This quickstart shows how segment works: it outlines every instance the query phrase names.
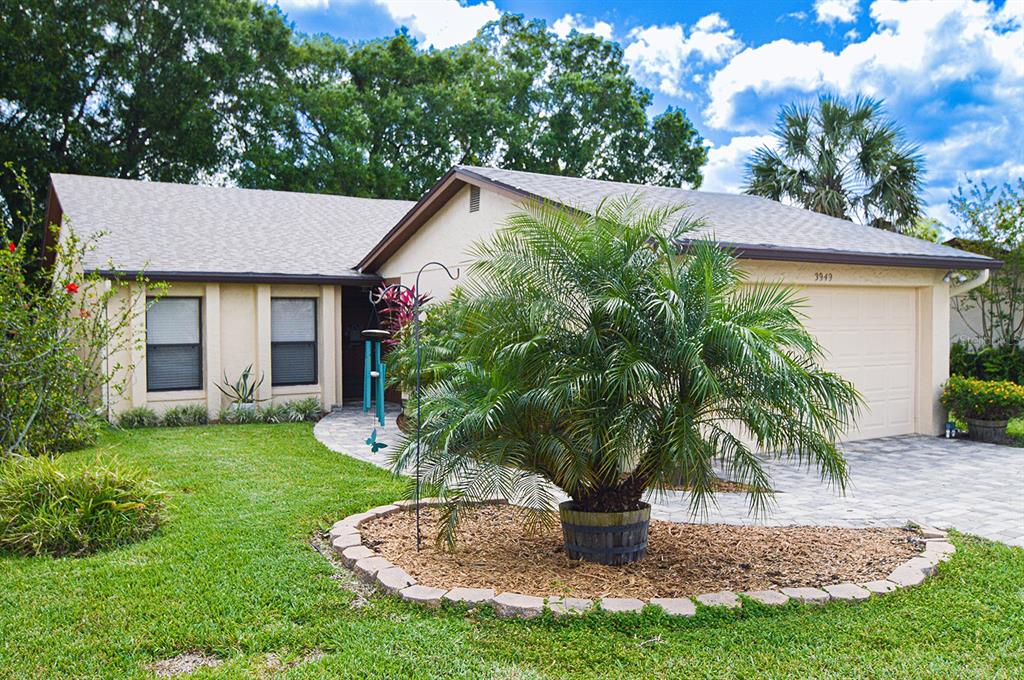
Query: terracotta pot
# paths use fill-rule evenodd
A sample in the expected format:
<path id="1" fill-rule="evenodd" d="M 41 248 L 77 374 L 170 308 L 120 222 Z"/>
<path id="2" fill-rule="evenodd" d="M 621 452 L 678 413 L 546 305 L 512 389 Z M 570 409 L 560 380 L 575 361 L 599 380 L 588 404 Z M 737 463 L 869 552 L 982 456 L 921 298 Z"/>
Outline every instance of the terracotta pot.
<path id="1" fill-rule="evenodd" d="M 585 512 L 574 509 L 574 502 L 570 500 L 559 505 L 565 547 L 569 558 L 609 565 L 620 565 L 638 561 L 646 555 L 650 515 L 650 505 L 645 502 L 640 510 L 621 512 Z"/>
<path id="2" fill-rule="evenodd" d="M 1011 438 L 1007 433 L 1008 420 L 988 420 L 972 419 L 968 418 L 967 421 L 970 438 L 975 441 L 998 444 L 1011 444 Z"/>

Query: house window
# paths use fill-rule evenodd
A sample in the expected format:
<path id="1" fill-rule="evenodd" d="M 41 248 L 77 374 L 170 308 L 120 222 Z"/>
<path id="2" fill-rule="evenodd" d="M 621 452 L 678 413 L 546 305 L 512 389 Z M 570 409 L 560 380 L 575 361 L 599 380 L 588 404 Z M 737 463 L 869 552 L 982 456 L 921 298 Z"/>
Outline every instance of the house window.
<path id="1" fill-rule="evenodd" d="M 317 346 L 316 299 L 308 298 L 274 298 L 271 302 L 271 346 L 272 386 L 312 384 L 317 383 Z"/>
<path id="2" fill-rule="evenodd" d="M 200 297 L 165 297 L 154 302 L 150 297 L 146 315 L 146 354 L 147 390 L 151 392 L 177 390 L 189 390 L 202 389 L 203 377 L 200 313 L 201 307 Z"/>

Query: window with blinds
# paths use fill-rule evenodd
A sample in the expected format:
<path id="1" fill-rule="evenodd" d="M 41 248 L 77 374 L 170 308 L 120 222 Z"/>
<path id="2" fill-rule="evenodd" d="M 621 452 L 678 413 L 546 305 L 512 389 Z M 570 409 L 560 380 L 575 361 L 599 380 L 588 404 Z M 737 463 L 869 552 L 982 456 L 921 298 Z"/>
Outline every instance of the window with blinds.
<path id="1" fill-rule="evenodd" d="M 313 384 L 317 383 L 317 344 L 316 299 L 308 298 L 274 298 L 271 302 L 271 347 L 272 385 L 276 386 Z"/>
<path id="2" fill-rule="evenodd" d="M 152 297 L 146 313 L 146 354 L 147 390 L 152 392 L 161 391 L 202 389 L 203 383 L 202 349 L 200 316 L 201 306 L 200 297 L 164 297 L 152 303 Z"/>

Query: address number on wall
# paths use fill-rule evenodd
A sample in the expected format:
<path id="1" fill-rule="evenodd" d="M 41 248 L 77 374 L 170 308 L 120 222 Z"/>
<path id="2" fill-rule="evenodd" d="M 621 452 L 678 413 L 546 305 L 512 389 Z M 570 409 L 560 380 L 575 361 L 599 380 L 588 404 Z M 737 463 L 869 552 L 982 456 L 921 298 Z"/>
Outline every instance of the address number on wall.
<path id="1" fill-rule="evenodd" d="M 830 272 L 814 272 L 814 278 L 816 282 L 831 282 L 833 279 L 833 274 Z"/>

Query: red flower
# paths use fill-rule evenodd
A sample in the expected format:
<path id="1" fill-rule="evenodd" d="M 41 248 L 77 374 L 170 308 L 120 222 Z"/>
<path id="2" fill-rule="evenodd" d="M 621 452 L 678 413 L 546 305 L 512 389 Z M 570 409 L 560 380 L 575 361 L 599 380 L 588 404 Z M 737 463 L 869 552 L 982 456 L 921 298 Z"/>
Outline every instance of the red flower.
<path id="1" fill-rule="evenodd" d="M 69 294 L 73 294 L 78 292 L 80 286 L 73 282 L 66 285 L 65 289 Z"/>
<path id="2" fill-rule="evenodd" d="M 9 252 L 13 253 L 16 249 L 16 244 L 13 242 L 9 242 L 8 247 Z"/>

